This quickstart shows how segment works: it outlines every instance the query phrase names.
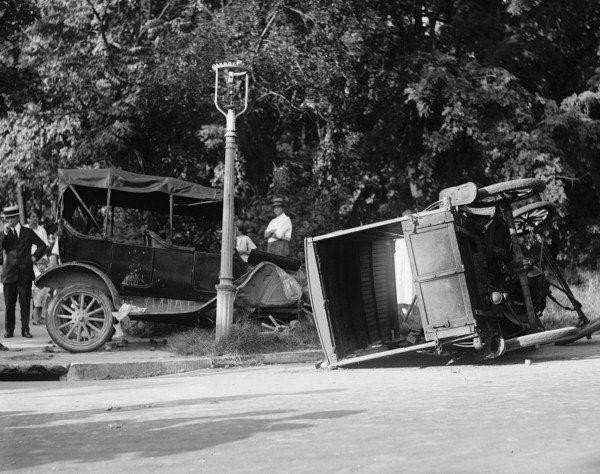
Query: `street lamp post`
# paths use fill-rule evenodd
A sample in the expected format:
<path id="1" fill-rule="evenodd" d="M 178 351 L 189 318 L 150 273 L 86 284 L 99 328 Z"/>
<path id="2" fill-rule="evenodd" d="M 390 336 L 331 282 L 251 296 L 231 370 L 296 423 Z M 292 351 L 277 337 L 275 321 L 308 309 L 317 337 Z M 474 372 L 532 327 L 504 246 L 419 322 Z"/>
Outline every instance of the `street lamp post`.
<path id="1" fill-rule="evenodd" d="M 233 314 L 235 294 L 235 288 L 233 281 L 234 223 L 234 207 L 235 161 L 237 149 L 236 138 L 236 118 L 245 112 L 248 104 L 249 80 L 247 69 L 239 62 L 220 63 L 211 66 L 215 73 L 215 84 L 214 103 L 217 109 L 226 117 L 225 153 L 223 197 L 222 233 L 220 272 L 219 284 L 216 286 L 217 294 L 216 335 L 217 340 L 228 333 L 233 321 Z"/>

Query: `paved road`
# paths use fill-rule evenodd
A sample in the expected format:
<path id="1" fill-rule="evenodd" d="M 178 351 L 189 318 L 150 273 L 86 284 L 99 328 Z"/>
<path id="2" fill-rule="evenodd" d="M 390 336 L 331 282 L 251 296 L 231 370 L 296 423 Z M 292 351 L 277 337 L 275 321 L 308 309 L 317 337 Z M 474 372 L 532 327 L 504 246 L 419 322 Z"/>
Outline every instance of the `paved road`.
<path id="1" fill-rule="evenodd" d="M 407 361 L 405 366 L 389 363 L 386 368 L 322 371 L 309 366 L 288 366 L 202 371 L 187 375 L 123 381 L 83 382 L 16 382 L 0 384 L 0 440 L 2 469 L 36 471 L 130 471 L 165 470 L 219 472 L 396 472 L 400 471 L 593 472 L 600 471 L 600 411 L 597 407 L 600 393 L 600 339 L 567 348 L 551 348 L 533 356 L 516 356 L 500 364 L 481 366 L 439 366 L 418 358 Z M 523 364 L 523 357 L 532 357 L 531 365 Z"/>

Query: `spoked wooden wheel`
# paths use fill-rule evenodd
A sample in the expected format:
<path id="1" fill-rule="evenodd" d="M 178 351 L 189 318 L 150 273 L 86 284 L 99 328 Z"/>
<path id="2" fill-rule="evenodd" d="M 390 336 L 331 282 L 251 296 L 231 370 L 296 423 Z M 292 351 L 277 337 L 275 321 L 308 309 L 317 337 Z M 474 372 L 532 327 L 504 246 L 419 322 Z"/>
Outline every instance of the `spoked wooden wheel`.
<path id="1" fill-rule="evenodd" d="M 108 296 L 98 289 L 84 285 L 77 285 L 64 288 L 58 292 L 49 303 L 46 325 L 52 340 L 61 347 L 71 352 L 86 352 L 95 350 L 104 344 L 109 338 L 112 333 L 113 326 L 112 305 Z"/>
<path id="2" fill-rule="evenodd" d="M 537 232 L 553 218 L 556 212 L 556 208 L 551 202 L 545 201 L 541 201 L 526 205 L 514 211 L 513 212 L 514 221 L 517 232 L 520 235 Z"/>
<path id="3" fill-rule="evenodd" d="M 545 188 L 545 184 L 542 180 L 533 178 L 527 178 L 503 182 L 484 187 L 479 189 L 477 200 L 469 205 L 471 207 L 487 207 L 494 206 L 501 202 L 506 202 L 513 203 L 530 197 L 540 192 Z"/>

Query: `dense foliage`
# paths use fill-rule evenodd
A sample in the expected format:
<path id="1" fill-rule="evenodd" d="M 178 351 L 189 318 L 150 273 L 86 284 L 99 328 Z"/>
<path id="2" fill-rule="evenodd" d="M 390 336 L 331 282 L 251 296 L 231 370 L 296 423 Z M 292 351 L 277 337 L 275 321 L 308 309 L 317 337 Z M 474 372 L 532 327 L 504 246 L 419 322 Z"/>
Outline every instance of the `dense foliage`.
<path id="1" fill-rule="evenodd" d="M 212 62 L 241 58 L 252 67 L 251 107 L 239 124 L 240 155 L 237 165 L 237 190 L 248 233 L 259 245 L 270 214 L 268 202 L 273 195 L 285 196 L 295 228 L 293 250 L 301 254 L 303 236 L 399 215 L 407 208 L 418 209 L 432 202 L 442 187 L 472 180 L 481 185 L 522 176 L 540 176 L 548 183 L 547 197 L 558 205 L 561 213 L 554 234 L 555 250 L 573 264 L 594 264 L 598 251 L 600 200 L 600 72 L 598 58 L 600 43 L 600 3 L 595 0 L 565 2 L 558 0 L 251 0 L 210 1 L 188 0 L 4 0 L 0 1 L 0 183 L 6 200 L 17 183 L 23 183 L 29 199 L 48 206 L 55 194 L 54 174 L 58 167 L 110 165 L 148 174 L 171 175 L 215 186 L 222 182 L 223 119 L 212 106 Z"/>

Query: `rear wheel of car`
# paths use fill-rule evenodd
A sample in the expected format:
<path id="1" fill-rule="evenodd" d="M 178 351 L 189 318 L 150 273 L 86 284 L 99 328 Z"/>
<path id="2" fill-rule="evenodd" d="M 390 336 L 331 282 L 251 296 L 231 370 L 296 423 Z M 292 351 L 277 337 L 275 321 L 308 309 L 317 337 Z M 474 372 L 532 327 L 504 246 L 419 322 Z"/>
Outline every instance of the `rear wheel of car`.
<path id="1" fill-rule="evenodd" d="M 550 222 L 556 213 L 556 208 L 551 202 L 545 201 L 539 201 L 527 205 L 513 211 L 515 226 L 519 235 L 538 232 L 541 229 L 549 222 Z"/>
<path id="2" fill-rule="evenodd" d="M 113 328 L 112 303 L 108 296 L 99 289 L 85 285 L 74 285 L 59 290 L 49 303 L 46 324 L 47 329 L 53 341 L 61 347 L 71 352 L 87 352 L 95 350 L 102 346 L 111 336 Z"/>

